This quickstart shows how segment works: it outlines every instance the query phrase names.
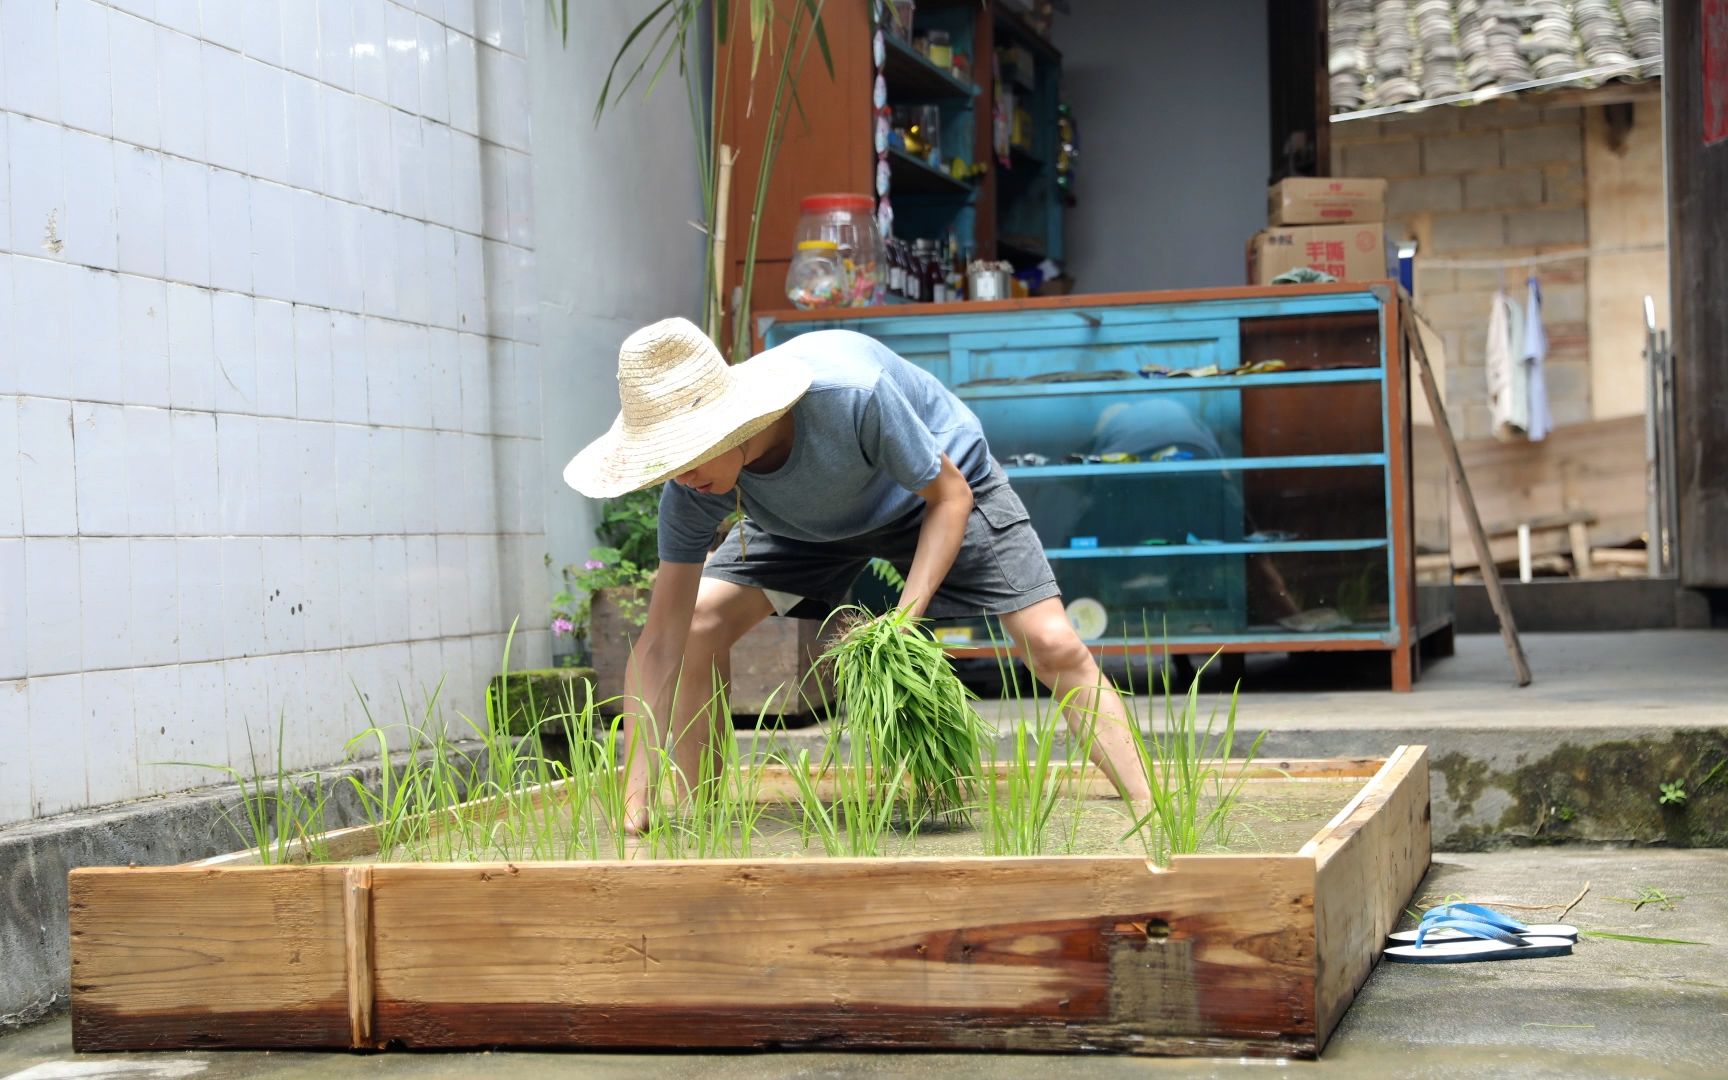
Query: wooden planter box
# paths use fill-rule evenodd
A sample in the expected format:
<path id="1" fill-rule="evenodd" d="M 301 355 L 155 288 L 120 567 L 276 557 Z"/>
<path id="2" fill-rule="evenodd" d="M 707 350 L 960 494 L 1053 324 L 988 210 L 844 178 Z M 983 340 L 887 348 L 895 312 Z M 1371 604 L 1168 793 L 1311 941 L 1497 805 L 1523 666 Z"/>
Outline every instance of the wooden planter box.
<path id="1" fill-rule="evenodd" d="M 815 661 L 827 645 L 820 621 L 771 617 L 754 627 L 732 649 L 727 700 L 736 722 L 752 721 L 763 713 L 814 718 L 832 694 L 832 679 L 816 669 Z M 614 701 L 623 694 L 625 669 L 632 647 L 642 631 L 641 623 L 628 618 L 616 600 L 620 594 L 637 596 L 644 612 L 648 590 L 603 589 L 594 598 L 591 622 L 591 641 L 597 700 Z"/>
<path id="2" fill-rule="evenodd" d="M 1144 1054 L 1316 1056 L 1337 1024 L 1429 865 L 1429 788 L 1425 748 L 1402 746 L 1387 759 L 1256 763 L 1253 776 L 1362 777 L 1365 786 L 1311 841 L 1292 854 L 1178 856 L 1165 871 L 1132 857 L 789 859 L 726 861 L 252 866 L 240 854 L 185 866 L 81 869 L 70 873 L 72 1026 L 77 1051 L 197 1048 L 855 1048 L 1110 1051 Z M 366 853 L 367 828 L 331 833 L 331 848 L 347 858 Z"/>

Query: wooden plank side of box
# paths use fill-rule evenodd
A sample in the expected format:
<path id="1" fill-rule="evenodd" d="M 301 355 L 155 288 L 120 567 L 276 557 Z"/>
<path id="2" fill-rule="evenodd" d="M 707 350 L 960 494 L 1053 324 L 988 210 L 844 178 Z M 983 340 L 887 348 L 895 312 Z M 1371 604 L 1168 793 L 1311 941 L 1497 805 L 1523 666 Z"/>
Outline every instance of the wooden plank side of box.
<path id="1" fill-rule="evenodd" d="M 344 866 L 203 868 L 189 867 L 97 868 L 73 870 L 69 879 L 73 1042 L 78 1051 L 217 1047 L 286 1048 L 346 1047 L 351 1043 L 343 905 Z"/>
<path id="2" fill-rule="evenodd" d="M 1322 1048 L 1379 958 L 1386 937 L 1429 869 L 1431 854 L 1429 771 L 1425 746 L 1400 746 L 1363 790 L 1318 837 L 1302 850 L 1315 858 L 1317 870 L 1315 924 L 1318 965 L 1316 979 L 1319 1044 Z"/>
<path id="3" fill-rule="evenodd" d="M 1309 1055 L 1314 1052 L 1313 859 L 1290 855 L 1182 857 L 1162 873 L 1133 858 L 930 859 L 376 866 L 373 887 L 375 1038 L 408 1047 L 747 1047 L 1082 1050 L 1191 1054 Z"/>

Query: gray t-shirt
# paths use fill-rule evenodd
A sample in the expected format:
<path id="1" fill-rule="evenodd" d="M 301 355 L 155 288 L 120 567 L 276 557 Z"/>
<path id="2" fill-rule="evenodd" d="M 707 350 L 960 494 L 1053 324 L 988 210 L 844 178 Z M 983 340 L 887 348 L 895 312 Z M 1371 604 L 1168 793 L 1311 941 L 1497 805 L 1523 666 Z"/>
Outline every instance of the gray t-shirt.
<path id="1" fill-rule="evenodd" d="M 990 456 L 978 418 L 933 376 L 866 335 L 845 329 L 805 333 L 771 351 L 798 357 L 814 374 L 809 390 L 793 407 L 796 440 L 785 463 L 770 473 L 741 472 L 738 487 L 747 516 L 768 533 L 796 540 L 823 542 L 855 537 L 888 526 L 914 513 L 924 504 L 916 493 L 936 479 L 944 452 L 974 487 L 990 474 Z M 704 562 L 718 525 L 735 508 L 735 495 L 700 494 L 671 481 L 663 488 L 659 522 L 659 555 L 664 563 Z"/>

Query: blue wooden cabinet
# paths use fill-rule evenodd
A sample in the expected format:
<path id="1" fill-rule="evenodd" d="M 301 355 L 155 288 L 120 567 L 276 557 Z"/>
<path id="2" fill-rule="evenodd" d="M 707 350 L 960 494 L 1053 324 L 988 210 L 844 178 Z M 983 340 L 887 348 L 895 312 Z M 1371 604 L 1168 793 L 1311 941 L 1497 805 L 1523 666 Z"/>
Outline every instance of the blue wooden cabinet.
<path id="1" fill-rule="evenodd" d="M 1415 672 L 1418 642 L 1429 633 L 1449 644 L 1451 609 L 1445 482 L 1411 461 L 1429 429 L 1413 424 L 1394 286 L 1376 284 L 1246 288 L 1158 294 L 1134 294 L 851 312 L 766 314 L 757 320 L 760 342 L 771 347 L 809 330 L 839 327 L 866 332 L 943 380 L 978 416 L 997 460 L 1026 504 L 1068 602 L 1090 597 L 1107 617 L 1088 643 L 1099 653 L 1138 653 L 1149 647 L 1189 653 L 1272 651 L 1369 650 L 1391 653 L 1394 686 L 1407 688 Z M 963 650 L 988 647 L 989 628 L 980 623 L 945 627 L 945 636 Z"/>

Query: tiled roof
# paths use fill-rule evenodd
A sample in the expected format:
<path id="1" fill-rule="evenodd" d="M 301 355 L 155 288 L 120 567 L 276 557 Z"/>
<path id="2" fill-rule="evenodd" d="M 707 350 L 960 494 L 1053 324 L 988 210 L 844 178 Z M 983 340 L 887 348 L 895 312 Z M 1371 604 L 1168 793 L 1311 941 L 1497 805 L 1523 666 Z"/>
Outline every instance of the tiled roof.
<path id="1" fill-rule="evenodd" d="M 1377 108 L 1577 73 L 1596 68 L 1658 58 L 1661 53 L 1661 6 L 1654 0 L 1329 0 L 1330 101 L 1334 112 Z M 1584 79 L 1578 85 L 1597 85 L 1611 78 L 1640 79 L 1660 73 L 1654 62 L 1619 75 Z"/>

